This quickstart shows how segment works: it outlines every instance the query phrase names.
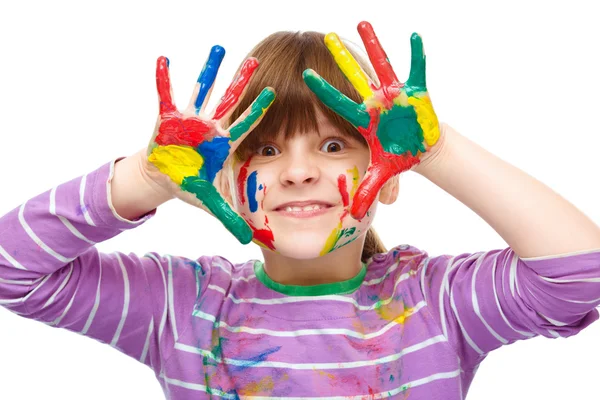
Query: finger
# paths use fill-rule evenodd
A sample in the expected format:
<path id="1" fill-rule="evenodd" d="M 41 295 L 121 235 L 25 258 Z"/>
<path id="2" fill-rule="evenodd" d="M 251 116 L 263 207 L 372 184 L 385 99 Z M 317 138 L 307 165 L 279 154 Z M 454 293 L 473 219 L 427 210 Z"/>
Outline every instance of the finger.
<path id="1" fill-rule="evenodd" d="M 206 102 L 207 96 L 210 92 L 213 86 L 220 66 L 225 54 L 225 49 L 219 45 L 215 45 L 211 49 L 209 56 L 198 78 L 192 98 L 193 105 L 196 115 L 203 111 L 206 106 Z"/>
<path id="2" fill-rule="evenodd" d="M 260 121 L 263 117 L 275 98 L 275 92 L 271 87 L 266 87 L 238 119 L 234 123 L 229 130 L 230 140 L 233 142 L 231 146 L 231 152 L 235 152 L 236 149 L 243 140 L 247 134 L 249 134 Z"/>
<path id="3" fill-rule="evenodd" d="M 370 121 L 370 115 L 366 112 L 364 104 L 359 105 L 332 86 L 312 69 L 306 69 L 303 74 L 303 79 L 312 92 L 329 108 L 356 127 L 360 127 L 367 128 Z"/>
<path id="4" fill-rule="evenodd" d="M 333 33 L 328 33 L 325 38 L 325 43 L 335 60 L 338 66 L 347 78 L 365 100 L 373 96 L 369 80 L 365 73 L 351 54 L 346 48 L 339 38 L 337 34 Z"/>
<path id="5" fill-rule="evenodd" d="M 370 23 L 363 20 L 358 26 L 358 30 L 366 49 L 370 60 L 378 77 L 381 86 L 386 87 L 386 88 L 398 81 L 386 54 L 381 45 Z"/>
<path id="6" fill-rule="evenodd" d="M 173 111 L 176 109 L 172 99 L 172 91 L 169 74 L 169 62 L 168 58 L 162 56 L 157 59 L 156 74 L 156 81 L 159 100 L 159 109 L 161 114 L 165 112 Z"/>
<path id="7" fill-rule="evenodd" d="M 219 104 L 216 108 L 212 118 L 216 120 L 226 119 L 234 109 L 245 90 L 254 72 L 258 66 L 258 60 L 252 57 L 245 60 L 239 72 L 230 85 L 221 99 Z"/>
<path id="8" fill-rule="evenodd" d="M 185 178 L 181 186 L 183 190 L 193 193 L 214 216 L 219 219 L 228 230 L 243 244 L 249 243 L 252 239 L 252 231 L 244 219 L 232 209 L 229 205 L 217 191 L 215 187 L 210 183 L 196 176 L 190 176 Z"/>
<path id="9" fill-rule="evenodd" d="M 421 36 L 414 32 L 411 37 L 411 68 L 409 78 L 406 83 L 408 86 L 421 88 L 426 91 L 426 58 L 424 52 L 422 40 Z"/>
<path id="10" fill-rule="evenodd" d="M 353 218 L 359 220 L 363 218 L 373 203 L 380 190 L 385 183 L 393 174 L 384 168 L 377 168 L 371 164 L 368 169 L 363 180 L 360 184 L 352 201 L 350 212 Z"/>

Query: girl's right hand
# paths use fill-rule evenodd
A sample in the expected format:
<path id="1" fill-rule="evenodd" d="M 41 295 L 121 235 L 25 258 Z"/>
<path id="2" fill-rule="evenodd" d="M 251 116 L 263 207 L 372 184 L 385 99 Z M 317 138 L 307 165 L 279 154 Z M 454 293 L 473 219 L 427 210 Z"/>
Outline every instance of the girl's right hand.
<path id="1" fill-rule="evenodd" d="M 205 114 L 204 110 L 225 51 L 221 46 L 214 46 L 197 82 L 190 103 L 185 111 L 179 112 L 174 104 L 169 75 L 169 60 L 162 56 L 157 59 L 156 78 L 160 110 L 154 133 L 147 149 L 146 157 L 143 163 L 143 173 L 151 180 L 185 202 L 203 209 L 220 220 L 229 231 L 244 245 L 252 240 L 252 231 L 244 219 L 232 209 L 213 184 L 216 175 L 222 169 L 225 162 L 235 151 L 238 146 L 259 122 L 275 98 L 274 89 L 266 87 L 247 110 L 226 130 L 222 128 L 222 121 L 226 121 L 237 104 L 258 64 L 256 58 L 248 58 L 226 91 L 219 104 L 211 114 Z"/>

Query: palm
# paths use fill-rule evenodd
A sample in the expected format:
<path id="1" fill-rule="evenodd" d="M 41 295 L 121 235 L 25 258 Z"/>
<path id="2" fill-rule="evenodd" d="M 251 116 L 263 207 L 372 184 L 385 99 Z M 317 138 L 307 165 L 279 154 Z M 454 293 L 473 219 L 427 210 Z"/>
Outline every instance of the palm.
<path id="1" fill-rule="evenodd" d="M 249 243 L 252 238 L 252 231 L 243 218 L 236 213 L 219 193 L 214 185 L 214 179 L 226 161 L 245 137 L 260 120 L 274 99 L 274 91 L 266 87 L 249 108 L 228 130 L 224 130 L 221 124 L 231 113 L 258 64 L 256 59 L 248 59 L 243 65 L 239 74 L 229 87 L 213 113 L 209 116 L 203 113 L 205 101 L 211 89 L 225 51 L 221 47 L 215 46 L 199 78 L 190 105 L 183 113 L 178 111 L 172 99 L 168 60 L 161 56 L 157 61 L 156 79 L 160 105 L 160 112 L 155 133 L 148 147 L 148 161 L 153 165 L 184 193 L 196 200 L 197 205 L 216 217 L 243 243 Z"/>
<path id="2" fill-rule="evenodd" d="M 419 35 L 413 34 L 411 38 L 412 58 L 410 76 L 406 83 L 401 83 L 396 76 L 382 47 L 369 23 L 364 22 L 359 25 L 358 29 L 379 80 L 379 87 L 369 80 L 356 61 L 346 49 L 336 34 L 330 34 L 326 36 L 325 42 L 340 68 L 364 99 L 362 104 L 356 103 L 338 91 L 312 70 L 305 71 L 304 80 L 311 90 L 330 108 L 355 126 L 368 143 L 371 155 L 371 161 L 364 178 L 355 194 L 350 212 L 354 218 L 360 219 L 364 217 L 383 185 L 393 176 L 409 169 L 420 162 L 421 156 L 439 139 L 439 125 L 426 89 L 425 76 L 425 58 L 421 39 Z"/>

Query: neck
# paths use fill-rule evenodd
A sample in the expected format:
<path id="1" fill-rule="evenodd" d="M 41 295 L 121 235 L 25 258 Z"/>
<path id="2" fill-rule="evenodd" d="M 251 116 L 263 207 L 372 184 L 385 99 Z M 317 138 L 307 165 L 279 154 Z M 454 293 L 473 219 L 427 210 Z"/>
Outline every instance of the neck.
<path id="1" fill-rule="evenodd" d="M 338 282 L 348 280 L 356 276 L 360 271 L 362 267 L 361 260 L 362 251 L 365 239 L 364 234 L 352 242 L 326 255 L 310 259 L 298 259 L 287 257 L 263 248 L 262 250 L 264 258 L 264 269 L 268 276 L 275 282 L 286 285 L 308 286 Z"/>

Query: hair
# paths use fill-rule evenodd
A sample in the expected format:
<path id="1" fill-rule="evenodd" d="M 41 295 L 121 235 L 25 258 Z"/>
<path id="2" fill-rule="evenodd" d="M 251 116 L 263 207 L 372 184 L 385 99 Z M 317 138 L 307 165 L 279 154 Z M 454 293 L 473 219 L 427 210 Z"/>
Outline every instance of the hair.
<path id="1" fill-rule="evenodd" d="M 260 142 L 275 140 L 279 134 L 283 133 L 285 139 L 291 139 L 297 134 L 313 130 L 319 132 L 317 117 L 317 109 L 341 132 L 367 146 L 367 143 L 357 129 L 322 103 L 305 84 L 302 77 L 303 71 L 309 68 L 313 69 L 333 86 L 357 103 L 362 103 L 362 97 L 343 74 L 324 43 L 325 34 L 318 32 L 294 32 L 282 31 L 271 34 L 255 46 L 247 56 L 257 58 L 260 64 L 247 87 L 245 94 L 227 122 L 232 123 L 246 110 L 265 87 L 270 86 L 275 89 L 276 98 L 261 122 L 236 150 L 235 156 L 239 160 L 245 160 Z M 375 254 L 388 251 L 375 231 L 372 227 L 367 231 L 361 259 L 364 263 Z M 352 50 L 348 49 L 367 74 L 375 81 L 371 68 L 362 57 Z"/>

